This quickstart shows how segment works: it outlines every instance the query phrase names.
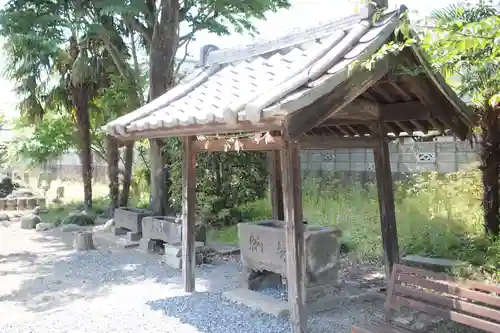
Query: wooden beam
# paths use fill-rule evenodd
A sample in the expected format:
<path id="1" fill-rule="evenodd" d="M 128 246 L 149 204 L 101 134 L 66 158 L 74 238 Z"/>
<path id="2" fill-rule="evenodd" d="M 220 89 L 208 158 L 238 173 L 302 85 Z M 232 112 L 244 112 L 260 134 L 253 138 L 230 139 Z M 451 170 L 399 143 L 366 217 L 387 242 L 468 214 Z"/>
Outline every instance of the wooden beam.
<path id="1" fill-rule="evenodd" d="M 349 119 L 367 120 L 371 119 L 375 119 L 379 118 L 381 105 L 379 103 L 367 100 L 360 97 L 354 100 L 332 116 L 331 118 L 340 119 L 348 118 Z"/>
<path id="2" fill-rule="evenodd" d="M 289 310 L 292 333 L 306 333 L 307 319 L 305 304 L 305 277 L 304 248 L 304 229 L 302 209 L 301 186 L 300 161 L 300 148 L 298 142 L 285 141 L 285 146 L 281 153 L 281 159 L 283 174 L 283 192 L 285 207 L 284 211 L 286 224 L 286 266 Z"/>
<path id="3" fill-rule="evenodd" d="M 119 177 L 118 173 L 119 169 L 118 167 L 119 161 L 119 157 L 118 142 L 115 138 L 107 135 L 105 140 L 106 146 L 106 150 L 108 169 L 109 188 L 110 206 L 111 209 L 114 213 L 114 209 L 118 207 L 119 187 Z"/>
<path id="4" fill-rule="evenodd" d="M 182 275 L 184 288 L 186 292 L 193 292 L 195 289 L 195 228 L 196 182 L 196 153 L 193 148 L 193 143 L 196 138 L 192 137 L 183 137 L 182 182 Z"/>
<path id="5" fill-rule="evenodd" d="M 368 116 L 363 119 L 359 117 L 350 117 L 348 112 L 352 112 L 357 105 L 346 107 L 342 112 L 341 117 L 338 117 L 339 113 L 334 114 L 329 118 L 324 121 L 321 125 L 336 125 L 359 124 L 373 124 L 373 122 L 391 122 L 415 120 L 426 120 L 430 118 L 432 109 L 418 101 L 389 104 L 382 105 L 371 101 L 366 101 L 364 107 L 368 107 L 367 104 L 372 103 L 372 108 L 377 110 L 378 114 L 372 113 L 368 118 Z"/>
<path id="6" fill-rule="evenodd" d="M 293 138 L 297 137 L 322 123 L 326 119 L 333 114 L 341 110 L 355 99 L 371 86 L 383 77 L 388 72 L 390 57 L 386 57 L 375 65 L 372 71 L 360 69 L 353 72 L 348 79 L 338 85 L 332 92 L 321 97 L 308 106 L 287 116 L 286 125 L 285 129 L 288 135 Z"/>
<path id="7" fill-rule="evenodd" d="M 374 148 L 376 145 L 376 141 L 372 138 L 368 136 L 360 137 L 350 137 L 320 136 L 304 135 L 297 139 L 302 150 L 325 150 L 339 148 Z M 273 137 L 274 142 L 270 143 L 261 142 L 257 143 L 251 139 L 240 139 L 242 151 L 278 151 L 284 149 L 284 139 L 280 136 Z M 210 140 L 208 145 L 206 141 L 193 141 L 193 149 L 197 152 L 231 151 L 235 149 L 234 146 L 226 147 L 226 140 L 214 139 L 215 140 Z"/>
<path id="8" fill-rule="evenodd" d="M 235 124 L 224 124 L 220 123 L 208 124 L 200 124 L 185 126 L 179 126 L 170 128 L 152 129 L 131 132 L 124 136 L 116 136 L 118 139 L 127 141 L 129 140 L 152 139 L 163 139 L 167 137 L 177 136 L 210 135 L 219 133 L 252 132 L 264 132 L 278 130 L 278 131 L 282 129 L 282 123 L 283 119 L 277 118 L 271 121 L 254 124 L 246 121 Z"/>
<path id="9" fill-rule="evenodd" d="M 399 262 L 399 249 L 398 245 L 396 221 L 393 187 L 392 176 L 390 162 L 390 154 L 387 141 L 383 139 L 385 135 L 382 124 L 377 124 L 373 130 L 379 139 L 377 147 L 374 150 L 377 188 L 378 192 L 379 208 L 381 226 L 382 240 L 384 252 L 384 257 L 386 277 L 388 282 L 391 275 L 393 265 Z"/>
<path id="10" fill-rule="evenodd" d="M 256 142 L 252 139 L 239 139 L 239 143 L 241 144 L 241 150 L 246 151 L 269 151 L 282 150 L 283 144 L 281 137 L 274 137 L 274 142 L 265 143 L 263 139 L 260 142 Z M 210 152 L 231 151 L 235 150 L 234 144 L 229 144 L 228 146 L 228 141 L 223 139 L 211 139 L 207 141 L 206 140 L 202 141 L 198 140 L 194 142 L 194 147 L 193 147 L 196 152 Z"/>
<path id="11" fill-rule="evenodd" d="M 270 190 L 272 211 L 273 213 L 273 219 L 276 219 L 282 221 L 284 220 L 284 202 L 283 195 L 282 176 L 282 172 L 280 155 L 280 151 L 272 151 L 267 154 L 268 159 L 269 175 Z"/>

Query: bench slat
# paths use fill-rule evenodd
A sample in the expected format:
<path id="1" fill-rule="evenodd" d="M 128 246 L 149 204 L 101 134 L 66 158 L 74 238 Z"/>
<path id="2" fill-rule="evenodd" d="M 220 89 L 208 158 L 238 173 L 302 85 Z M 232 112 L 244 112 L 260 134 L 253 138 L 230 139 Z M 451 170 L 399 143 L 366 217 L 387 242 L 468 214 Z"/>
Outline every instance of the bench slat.
<path id="1" fill-rule="evenodd" d="M 448 283 L 443 281 L 429 280 L 421 278 L 417 276 L 407 275 L 402 274 L 398 276 L 398 281 L 399 283 L 403 282 L 414 285 L 419 286 L 423 288 L 434 290 L 438 292 L 444 293 L 460 297 L 469 299 L 473 301 L 477 301 L 491 306 L 500 307 L 500 297 L 487 294 L 483 292 L 476 291 L 462 287 L 458 284 L 452 282 Z M 500 318 L 500 316 L 496 318 Z"/>
<path id="2" fill-rule="evenodd" d="M 426 313 L 434 317 L 438 317 L 491 333 L 500 333 L 500 286 L 467 280 L 457 279 L 444 274 L 398 264 L 394 266 L 388 286 L 385 306 L 386 314 L 386 320 L 383 324 L 375 323 L 371 325 L 357 326 L 353 327 L 353 333 L 412 333 L 411 329 L 402 327 L 391 320 L 393 312 L 403 307 Z"/>
<path id="3" fill-rule="evenodd" d="M 500 286 L 474 281 L 454 278 L 450 276 L 443 273 L 438 273 L 417 268 L 396 264 L 394 267 L 394 272 L 401 273 L 407 273 L 414 274 L 423 278 L 430 277 L 437 280 L 441 280 L 446 281 L 457 284 L 470 289 L 476 289 L 485 292 L 500 294 Z"/>
<path id="4" fill-rule="evenodd" d="M 469 315 L 463 314 L 453 310 L 448 310 L 440 308 L 430 304 L 428 304 L 415 300 L 399 296 L 395 295 L 397 296 L 393 296 L 393 300 L 397 302 L 401 305 L 407 307 L 427 313 L 431 313 L 436 316 L 437 316 L 462 324 L 472 327 L 484 330 L 488 332 L 495 333 L 500 333 L 500 324 L 495 323 L 482 319 L 473 317 Z"/>
<path id="5" fill-rule="evenodd" d="M 431 293 L 421 291 L 416 289 L 404 287 L 400 285 L 396 285 L 395 290 L 396 293 L 411 297 L 413 299 L 424 301 L 439 306 L 443 306 L 451 310 L 451 309 L 490 319 L 496 321 L 500 320 L 500 311 L 476 304 L 466 302 L 458 299 Z"/>

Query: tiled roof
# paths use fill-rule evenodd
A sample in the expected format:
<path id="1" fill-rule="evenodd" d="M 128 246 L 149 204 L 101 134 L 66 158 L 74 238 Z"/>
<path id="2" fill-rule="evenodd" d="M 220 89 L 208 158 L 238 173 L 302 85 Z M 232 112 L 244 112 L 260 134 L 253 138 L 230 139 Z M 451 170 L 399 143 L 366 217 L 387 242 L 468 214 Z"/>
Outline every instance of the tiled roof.
<path id="1" fill-rule="evenodd" d="M 400 11 L 394 11 L 387 14 L 374 24 L 360 14 L 327 23 L 316 27 L 303 30 L 299 29 L 279 39 L 227 50 L 212 50 L 202 59 L 203 65 L 177 86 L 155 100 L 133 112 L 109 123 L 105 129 L 108 134 L 122 136 L 132 133 L 209 123 L 234 124 L 245 120 L 255 123 L 278 116 L 292 113 L 310 104 L 320 97 L 330 92 L 349 77 L 351 64 L 356 60 L 363 61 L 371 56 L 384 44 L 400 23 Z"/>

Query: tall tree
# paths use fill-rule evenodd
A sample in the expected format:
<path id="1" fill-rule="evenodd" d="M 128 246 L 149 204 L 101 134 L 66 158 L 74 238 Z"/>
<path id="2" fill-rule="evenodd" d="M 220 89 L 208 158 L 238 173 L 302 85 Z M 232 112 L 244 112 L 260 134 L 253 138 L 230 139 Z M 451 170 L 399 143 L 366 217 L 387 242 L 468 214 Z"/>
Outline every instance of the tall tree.
<path id="1" fill-rule="evenodd" d="M 490 2 L 481 1 L 474 5 L 467 5 L 455 4 L 432 12 L 430 26 L 426 26 L 428 31 L 423 44 L 431 55 L 434 66 L 448 77 L 458 79 L 457 90 L 461 96 L 466 96 L 472 99 L 478 117 L 479 133 L 481 137 L 481 163 L 482 177 L 484 189 L 483 200 L 485 224 L 485 230 L 492 235 L 498 235 L 500 231 L 499 213 L 500 207 L 499 188 L 500 164 L 500 119 L 498 115 L 500 111 L 500 10 Z"/>
<path id="2" fill-rule="evenodd" d="M 206 1 L 194 0 L 162 0 L 158 1 L 146 0 L 134 0 L 125 4 L 117 0 L 91 0 L 95 7 L 104 12 L 119 15 L 122 21 L 138 33 L 149 58 L 149 100 L 153 100 L 163 94 L 175 84 L 175 79 L 179 66 L 173 61 L 180 48 L 187 48 L 195 33 L 202 30 L 206 30 L 221 35 L 231 34 L 231 28 L 240 33 L 244 31 L 256 32 L 253 19 L 265 19 L 265 13 L 271 11 L 289 7 L 289 0 L 257 0 L 245 1 L 223 0 Z M 161 192 L 154 191 L 152 195 L 153 209 L 159 212 L 166 212 L 166 206 L 171 204 L 170 196 L 161 201 Z M 165 160 L 163 165 L 168 164 L 173 160 L 168 157 L 168 149 L 163 149 Z M 181 35 L 180 28 L 181 23 L 191 29 Z M 157 143 L 152 141 L 149 146 L 154 147 Z M 168 176 L 164 183 L 170 184 Z M 167 187 L 166 194 L 171 191 Z M 155 172 L 151 172 L 154 178 Z"/>

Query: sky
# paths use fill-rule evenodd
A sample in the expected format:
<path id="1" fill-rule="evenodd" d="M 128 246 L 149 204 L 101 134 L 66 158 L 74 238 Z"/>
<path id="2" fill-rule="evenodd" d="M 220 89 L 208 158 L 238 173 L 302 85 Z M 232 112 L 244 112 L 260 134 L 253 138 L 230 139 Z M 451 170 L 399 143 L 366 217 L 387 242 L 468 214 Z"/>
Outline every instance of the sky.
<path id="1" fill-rule="evenodd" d="M 268 14 L 266 21 L 257 21 L 255 24 L 259 32 L 258 39 L 272 39 L 299 26 L 311 26 L 316 25 L 320 22 L 327 21 L 354 13 L 356 5 L 355 0 L 291 0 L 292 8 Z M 225 36 L 221 37 L 204 32 L 200 32 L 195 36 L 196 40 L 191 43 L 188 52 L 189 57 L 198 58 L 200 48 L 204 45 L 209 44 L 213 44 L 221 48 L 225 48 L 252 43 L 253 38 L 248 35 L 233 34 L 229 36 Z M 13 89 L 13 84 L 3 77 L 0 77 L 0 114 L 4 114 L 8 118 L 16 117 L 18 114 L 16 111 L 16 106 L 18 99 Z M 405 4 L 411 12 L 415 12 L 419 16 L 425 15 L 437 6 L 443 7 L 451 3 L 455 3 L 457 0 L 401 0 L 399 1 L 389 1 L 389 8 L 393 9 L 401 4 Z M 6 63 L 5 55 L 0 50 L 0 69 L 2 74 Z M 6 0 L 0 0 L 0 6 L 3 6 Z"/>

